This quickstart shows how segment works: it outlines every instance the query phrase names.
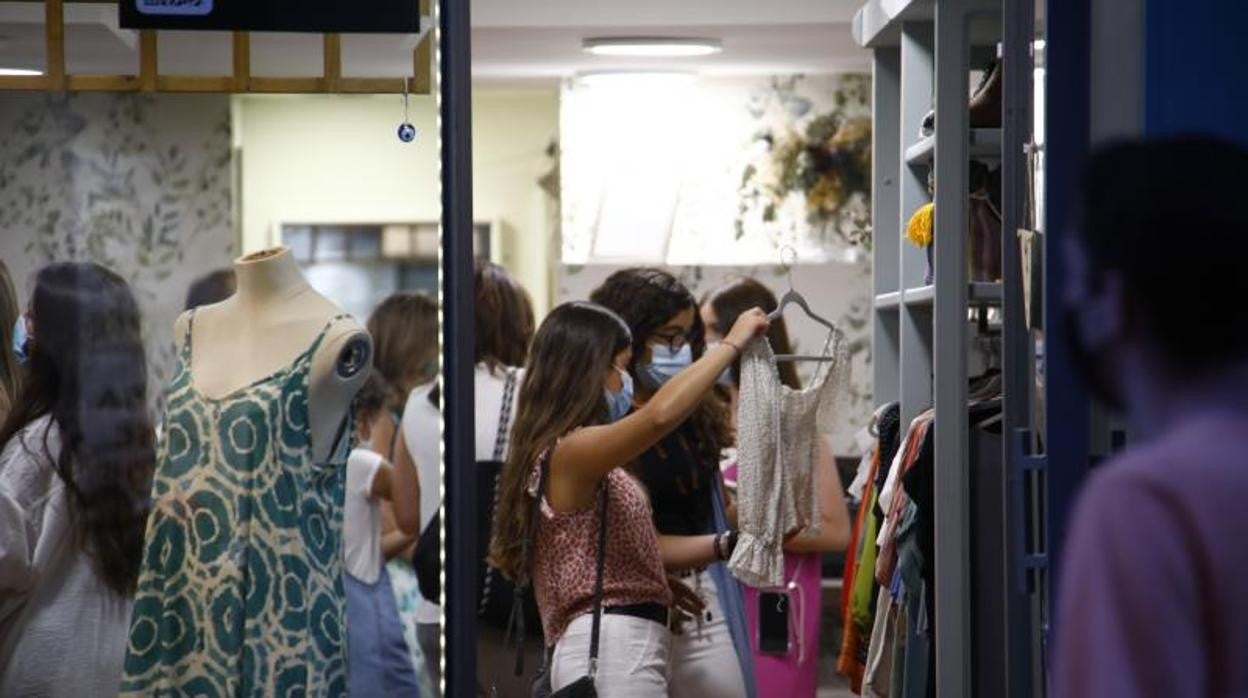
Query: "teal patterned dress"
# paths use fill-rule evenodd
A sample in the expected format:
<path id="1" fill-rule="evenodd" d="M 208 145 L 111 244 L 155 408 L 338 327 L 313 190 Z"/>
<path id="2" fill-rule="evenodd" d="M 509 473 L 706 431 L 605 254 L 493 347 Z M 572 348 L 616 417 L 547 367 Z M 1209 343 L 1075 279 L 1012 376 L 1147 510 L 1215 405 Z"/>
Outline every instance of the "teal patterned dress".
<path id="1" fill-rule="evenodd" d="M 328 323 L 309 348 L 285 368 L 217 400 L 197 391 L 191 371 L 191 315 L 169 392 L 142 565 L 133 610 L 121 695 L 254 696 L 338 696 L 346 694 L 345 599 L 341 576 L 341 534 L 347 440 L 337 445 L 330 463 L 315 461 L 309 427 L 308 386 L 312 358 L 338 316 Z"/>

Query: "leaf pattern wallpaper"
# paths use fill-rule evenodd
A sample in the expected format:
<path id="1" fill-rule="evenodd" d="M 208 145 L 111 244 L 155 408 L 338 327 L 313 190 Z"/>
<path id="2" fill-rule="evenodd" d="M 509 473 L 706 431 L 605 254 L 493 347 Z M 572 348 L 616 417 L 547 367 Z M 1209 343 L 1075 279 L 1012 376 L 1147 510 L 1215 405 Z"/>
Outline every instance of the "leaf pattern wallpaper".
<path id="1" fill-rule="evenodd" d="M 35 271 L 53 261 L 93 261 L 112 269 L 130 283 L 143 311 L 153 399 L 160 394 L 174 366 L 173 328 L 191 282 L 206 272 L 231 264 L 237 243 L 233 222 L 230 107 L 228 95 L 11 94 L 0 101 L 0 253 L 13 272 L 21 294 L 28 294 Z"/>

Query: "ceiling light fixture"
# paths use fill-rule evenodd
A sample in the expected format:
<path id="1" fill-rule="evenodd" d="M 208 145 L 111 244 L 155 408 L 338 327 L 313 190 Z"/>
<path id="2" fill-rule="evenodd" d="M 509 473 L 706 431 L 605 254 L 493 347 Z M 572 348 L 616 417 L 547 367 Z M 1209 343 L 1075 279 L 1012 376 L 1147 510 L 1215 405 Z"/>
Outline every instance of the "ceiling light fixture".
<path id="1" fill-rule="evenodd" d="M 39 70 L 15 68 L 0 68 L 0 76 L 38 76 L 43 74 L 43 72 Z"/>
<path id="2" fill-rule="evenodd" d="M 646 37 L 599 37 L 584 39 L 582 48 L 590 54 L 602 56 L 627 57 L 695 57 L 716 54 L 722 51 L 721 41 L 713 39 Z"/>

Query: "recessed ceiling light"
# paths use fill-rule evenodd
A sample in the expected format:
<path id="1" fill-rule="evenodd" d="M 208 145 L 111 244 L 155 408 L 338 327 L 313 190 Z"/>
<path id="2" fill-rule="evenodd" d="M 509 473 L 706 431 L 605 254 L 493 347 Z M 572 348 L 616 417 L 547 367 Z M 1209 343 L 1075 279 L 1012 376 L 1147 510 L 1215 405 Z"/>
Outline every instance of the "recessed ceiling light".
<path id="1" fill-rule="evenodd" d="M 34 76 L 43 75 L 42 71 L 38 70 L 15 68 L 0 68 L 0 76 Z"/>
<path id="2" fill-rule="evenodd" d="M 649 37 L 601 37 L 584 39 L 582 48 L 590 54 L 606 56 L 649 57 L 691 57 L 711 55 L 723 51 L 720 40 L 710 39 Z"/>

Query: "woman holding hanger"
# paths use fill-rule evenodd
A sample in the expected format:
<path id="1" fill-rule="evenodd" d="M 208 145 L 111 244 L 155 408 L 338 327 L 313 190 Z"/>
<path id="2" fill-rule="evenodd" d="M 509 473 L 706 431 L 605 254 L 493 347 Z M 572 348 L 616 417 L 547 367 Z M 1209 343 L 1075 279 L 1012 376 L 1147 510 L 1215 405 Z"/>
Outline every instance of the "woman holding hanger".
<path id="1" fill-rule="evenodd" d="M 595 683 L 600 696 L 669 696 L 669 658 L 672 640 L 667 624 L 672 595 L 645 491 L 625 468 L 681 426 L 710 393 L 718 376 L 737 358 L 742 347 L 767 330 L 767 317 L 757 309 L 743 314 L 719 347 L 656 389 L 642 405 L 634 407 L 630 366 L 635 365 L 633 338 L 627 324 L 611 311 L 593 303 L 568 303 L 553 310 L 536 335 L 520 391 L 510 453 L 502 479 L 496 533 L 491 546 L 491 562 L 511 578 L 521 581 L 532 579 L 542 616 L 547 645 L 554 647 L 549 676 L 555 691 L 576 681 L 589 672 L 596 579 L 601 579 L 601 647 Z M 608 520 L 603 575 L 597 576 L 601 515 Z M 706 535 L 706 551 L 727 549 L 727 536 Z M 685 596 L 682 608 L 696 613 L 701 606 Z"/>
<path id="2" fill-rule="evenodd" d="M 848 546 L 851 525 L 839 475 L 829 447 L 824 443 L 820 447 L 818 460 L 822 522 L 819 535 L 800 534 L 789 540 L 785 547 L 786 594 L 800 596 L 801 603 L 787 605 L 791 619 L 787 625 L 797 627 L 797 642 L 791 644 L 786 652 L 763 652 L 759 640 L 760 590 L 747 586 L 744 591 L 758 685 L 766 686 L 769 694 L 808 698 L 816 696 L 819 652 L 819 629 L 822 610 L 821 570 L 823 554 L 843 550 Z M 711 293 L 701 307 L 701 317 L 707 328 L 708 346 L 715 346 L 742 314 L 756 307 L 770 313 L 778 307 L 777 299 L 769 289 L 755 279 L 746 277 L 730 283 Z M 792 354 L 792 348 L 783 318 L 777 318 L 770 325 L 767 336 L 776 354 Z M 729 398 L 734 416 L 740 385 L 739 364 L 734 364 L 721 382 Z M 801 390 L 801 385 L 794 363 L 781 361 L 777 366 L 782 384 L 794 390 Z M 737 467 L 734 456 L 724 462 L 726 481 L 735 484 Z"/>
<path id="3" fill-rule="evenodd" d="M 696 623 L 688 624 L 673 638 L 671 695 L 678 698 L 710 695 L 729 698 L 754 695 L 754 677 L 741 588 L 722 563 L 732 551 L 714 545 L 720 535 L 726 535 L 734 546 L 736 534 L 728 528 L 722 480 L 719 467 L 722 451 L 733 444 L 731 419 L 725 403 L 714 394 L 706 395 L 677 428 L 640 454 L 631 468 L 645 486 L 650 499 L 664 564 L 702 598 L 708 607 Z M 636 386 L 635 405 L 643 409 L 666 385 L 705 353 L 704 329 L 693 294 L 672 275 L 659 269 L 637 268 L 615 272 L 592 294 L 590 299 L 618 313 L 628 325 L 632 336 L 631 360 L 624 366 Z"/>

